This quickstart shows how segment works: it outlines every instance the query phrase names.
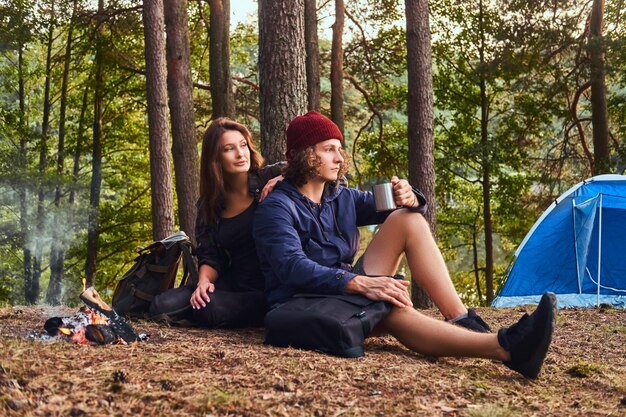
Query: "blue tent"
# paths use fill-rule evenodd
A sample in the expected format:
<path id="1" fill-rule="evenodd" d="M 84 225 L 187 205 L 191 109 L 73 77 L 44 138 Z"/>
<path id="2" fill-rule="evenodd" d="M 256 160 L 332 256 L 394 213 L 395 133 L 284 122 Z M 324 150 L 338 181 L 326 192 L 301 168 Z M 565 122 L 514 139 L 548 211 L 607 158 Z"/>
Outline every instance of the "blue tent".
<path id="1" fill-rule="evenodd" d="M 510 307 L 525 304 L 537 304 L 542 293 L 549 291 L 556 293 L 560 307 L 593 307 L 604 303 L 626 309 L 626 175 L 600 175 L 584 181 L 572 187 L 551 204 L 533 226 L 515 253 L 515 259 L 510 269 L 505 284 L 491 305 L 495 307 Z"/>

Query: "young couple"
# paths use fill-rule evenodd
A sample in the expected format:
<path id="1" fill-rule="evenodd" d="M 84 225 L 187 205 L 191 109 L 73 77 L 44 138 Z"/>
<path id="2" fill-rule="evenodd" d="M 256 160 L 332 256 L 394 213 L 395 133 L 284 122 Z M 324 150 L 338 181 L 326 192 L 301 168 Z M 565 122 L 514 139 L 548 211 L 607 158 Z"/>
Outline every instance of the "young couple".
<path id="1" fill-rule="evenodd" d="M 517 323 L 494 334 L 486 323 L 472 310 L 465 307 L 458 296 L 423 214 L 427 208 L 425 197 L 404 180 L 392 177 L 395 202 L 401 208 L 388 212 L 376 212 L 372 194 L 340 185 L 338 181 L 348 169 L 342 134 L 333 122 L 318 112 L 311 111 L 292 120 L 287 129 L 287 165 L 283 171 L 284 178 L 277 176 L 276 167 L 262 167 L 262 158 L 254 148 L 250 132 L 242 125 L 225 118 L 215 120 L 204 135 L 201 163 L 201 190 L 197 226 L 199 281 L 190 298 L 195 320 L 208 327 L 235 327 L 261 325 L 265 314 L 270 308 L 285 302 L 297 293 L 340 294 L 352 293 L 391 303 L 392 309 L 373 330 L 372 334 L 390 334 L 411 350 L 430 356 L 480 357 L 499 361 L 528 378 L 537 378 L 550 344 L 555 320 L 556 300 L 553 294 L 545 294 L 534 313 L 522 317 Z M 433 319 L 413 309 L 406 281 L 393 278 L 403 255 L 406 255 L 413 279 L 426 291 L 446 320 Z M 359 243 L 358 226 L 381 224 L 362 257 L 355 261 Z"/>

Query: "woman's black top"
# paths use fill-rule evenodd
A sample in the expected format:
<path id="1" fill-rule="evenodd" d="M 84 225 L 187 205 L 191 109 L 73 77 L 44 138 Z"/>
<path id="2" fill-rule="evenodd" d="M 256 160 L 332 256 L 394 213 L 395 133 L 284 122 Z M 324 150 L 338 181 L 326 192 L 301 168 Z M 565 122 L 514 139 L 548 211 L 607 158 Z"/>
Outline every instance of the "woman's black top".
<path id="1" fill-rule="evenodd" d="M 239 291 L 264 290 L 264 282 L 260 268 L 255 245 L 252 235 L 252 226 L 254 214 L 258 202 L 254 199 L 249 207 L 239 214 L 231 218 L 221 218 L 217 227 L 217 238 L 221 245 L 228 255 L 229 266 L 222 277 L 216 283 L 217 288 Z"/>
<path id="2" fill-rule="evenodd" d="M 260 192 L 268 180 L 279 175 L 285 163 L 279 163 L 264 167 L 258 171 L 250 173 L 248 181 L 249 194 L 254 197 L 254 202 L 243 212 L 233 218 L 225 219 L 221 218 L 221 210 L 217 211 L 218 223 L 205 224 L 202 220 L 199 209 L 196 221 L 196 254 L 199 266 L 207 264 L 218 272 L 218 279 L 215 284 L 218 289 L 237 291 L 264 290 L 264 279 L 261 272 L 252 233 L 252 223 Z M 196 207 L 201 207 L 199 202 Z"/>

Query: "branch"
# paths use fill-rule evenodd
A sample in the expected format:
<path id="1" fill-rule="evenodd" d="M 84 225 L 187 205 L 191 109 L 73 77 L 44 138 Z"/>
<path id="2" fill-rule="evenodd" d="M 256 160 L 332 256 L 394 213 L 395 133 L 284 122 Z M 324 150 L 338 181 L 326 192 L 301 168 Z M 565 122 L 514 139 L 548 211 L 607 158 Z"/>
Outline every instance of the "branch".
<path id="1" fill-rule="evenodd" d="M 580 119 L 579 119 L 576 111 L 580 97 L 591 85 L 590 80 L 579 87 L 575 93 L 574 98 L 572 104 L 570 108 L 570 112 L 577 129 L 582 147 L 585 154 L 590 163 L 591 171 L 594 172 L 594 161 L 593 156 L 590 151 L 586 143 L 585 136 Z"/>
<path id="2" fill-rule="evenodd" d="M 358 132 L 353 142 L 352 156 L 353 162 L 357 160 L 355 158 L 357 146 L 357 142 L 360 137 L 362 133 L 371 123 L 375 115 L 373 113 L 368 120 L 367 123 L 362 126 L 361 127 Z M 355 169 L 357 173 L 359 186 L 360 184 L 361 186 L 362 175 L 356 163 L 354 163 Z"/>
<path id="3" fill-rule="evenodd" d="M 259 89 L 259 85 L 243 77 L 236 76 L 232 76 L 231 78 L 236 81 L 238 81 L 250 86 L 256 90 L 258 91 Z"/>
<path id="4" fill-rule="evenodd" d="M 363 44 L 368 66 L 368 72 L 372 73 L 372 68 L 371 57 L 369 53 L 370 49 L 365 32 L 361 25 L 347 9 L 348 8 L 344 7 L 344 11 L 346 16 L 354 23 L 361 33 L 361 43 Z"/>
<path id="5" fill-rule="evenodd" d="M 344 74 L 344 79 L 348 79 L 353 85 L 364 97 L 368 105 L 368 107 L 377 118 L 378 118 L 380 127 L 379 132 L 379 142 L 381 146 L 384 150 L 387 150 L 383 140 L 383 118 L 382 114 L 378 111 L 372 102 L 367 91 L 362 87 L 360 85 L 352 76 L 348 74 Z"/>
<path id="6" fill-rule="evenodd" d="M 144 76 L 146 75 L 145 71 L 136 68 L 121 64 L 117 66 L 121 69 L 126 70 L 132 73 Z M 210 86 L 207 85 L 194 82 L 192 85 L 196 88 L 204 90 L 210 90 Z"/>

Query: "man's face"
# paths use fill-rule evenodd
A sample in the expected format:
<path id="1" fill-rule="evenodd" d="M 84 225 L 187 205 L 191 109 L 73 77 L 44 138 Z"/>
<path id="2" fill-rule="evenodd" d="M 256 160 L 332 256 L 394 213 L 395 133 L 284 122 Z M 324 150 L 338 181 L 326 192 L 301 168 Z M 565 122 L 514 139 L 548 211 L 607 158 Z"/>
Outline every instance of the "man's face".
<path id="1" fill-rule="evenodd" d="M 320 142 L 315 145 L 315 154 L 321 159 L 321 164 L 318 168 L 318 177 L 324 181 L 337 181 L 339 172 L 344 159 L 340 151 L 342 148 L 341 140 L 337 139 L 330 139 Z"/>

